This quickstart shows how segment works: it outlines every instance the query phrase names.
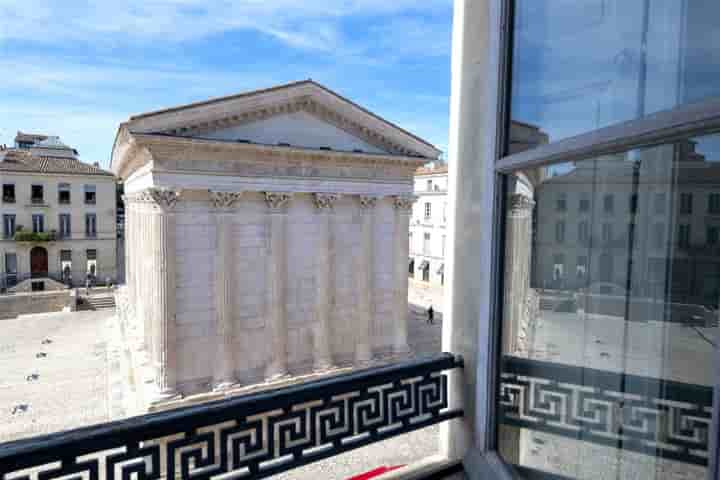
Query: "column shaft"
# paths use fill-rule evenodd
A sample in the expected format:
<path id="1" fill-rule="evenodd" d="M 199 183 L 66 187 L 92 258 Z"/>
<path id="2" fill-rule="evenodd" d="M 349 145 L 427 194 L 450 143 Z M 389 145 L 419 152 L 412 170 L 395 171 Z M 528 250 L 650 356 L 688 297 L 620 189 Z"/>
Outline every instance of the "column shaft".
<path id="1" fill-rule="evenodd" d="M 374 263 L 372 243 L 373 239 L 373 226 L 374 202 L 361 208 L 360 255 L 358 259 L 358 312 L 355 331 L 356 335 L 355 363 L 362 365 L 372 361 L 371 333 L 372 317 L 372 296 L 373 284 L 372 280 Z"/>
<path id="2" fill-rule="evenodd" d="M 316 270 L 315 274 L 316 282 L 316 321 L 313 332 L 314 348 L 314 367 L 319 370 L 330 368 L 333 362 L 332 358 L 330 314 L 334 284 L 332 280 L 333 264 L 335 255 L 332 231 L 333 227 L 333 204 L 338 196 L 327 194 L 315 194 L 314 199 L 318 212 L 318 234 L 316 252 Z"/>
<path id="3" fill-rule="evenodd" d="M 175 223 L 173 213 L 162 211 L 154 214 L 155 254 L 154 264 L 156 269 L 156 297 L 157 315 L 154 321 L 156 328 L 155 334 L 156 340 L 155 356 L 156 374 L 156 382 L 159 393 L 163 396 L 176 396 L 176 370 L 177 366 L 176 349 L 176 330 L 175 265 Z"/>
<path id="4" fill-rule="evenodd" d="M 402 355 L 408 354 L 410 350 L 408 343 L 408 278 L 407 271 L 408 267 L 409 249 L 408 237 L 409 233 L 409 220 L 414 197 L 396 197 L 395 202 L 396 213 L 395 217 L 394 250 L 395 265 L 394 272 L 395 295 L 394 302 L 394 339 L 393 350 L 395 354 Z"/>
<path id="5" fill-rule="evenodd" d="M 268 274 L 270 330 L 270 363 L 267 373 L 268 379 L 286 375 L 288 371 L 286 306 L 285 301 L 285 258 L 286 254 L 285 249 L 285 226 L 286 214 L 273 212 L 270 216 L 270 258 Z"/>
<path id="6" fill-rule="evenodd" d="M 233 297 L 232 293 L 234 285 L 233 274 L 234 267 L 231 228 L 232 224 L 232 216 L 228 213 L 217 213 L 216 222 L 217 241 L 215 259 L 215 292 L 217 349 L 215 355 L 215 366 L 214 377 L 215 389 L 227 388 L 236 382 L 235 375 L 234 345 L 233 326 Z"/>

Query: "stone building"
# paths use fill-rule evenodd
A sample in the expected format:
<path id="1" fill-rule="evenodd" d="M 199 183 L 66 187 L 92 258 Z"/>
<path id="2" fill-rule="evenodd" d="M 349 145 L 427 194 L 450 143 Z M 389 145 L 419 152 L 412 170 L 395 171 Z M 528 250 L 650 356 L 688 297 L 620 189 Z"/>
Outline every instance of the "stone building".
<path id="1" fill-rule="evenodd" d="M 149 375 L 151 388 L 141 393 L 143 405 L 191 394 L 267 380 L 342 364 L 366 364 L 379 355 L 407 353 L 407 288 L 408 226 L 413 200 L 413 171 L 441 154 L 435 147 L 313 81 L 304 81 L 135 116 L 119 126 L 112 156 L 111 169 L 125 181 L 127 285 L 118 294 L 128 342 L 134 345 L 133 361 Z"/>
<path id="2" fill-rule="evenodd" d="M 61 142 L 58 137 L 17 132 L 14 148 L 0 150 L 0 183 L 2 187 L 2 197 L 0 201 L 2 224 L 0 246 L 0 288 L 12 290 L 45 290 L 62 288 L 66 285 L 84 285 L 88 274 L 92 274 L 99 281 L 116 280 L 116 184 L 114 175 L 95 164 L 86 164 L 79 160 L 77 151 Z"/>
<path id="3" fill-rule="evenodd" d="M 415 174 L 414 191 L 418 199 L 413 208 L 410 226 L 410 246 L 409 275 L 411 280 L 415 280 L 422 285 L 439 286 L 444 285 L 444 262 L 447 239 L 446 229 L 448 213 L 447 183 L 448 179 L 448 166 L 444 163 L 434 162 L 417 170 Z"/>

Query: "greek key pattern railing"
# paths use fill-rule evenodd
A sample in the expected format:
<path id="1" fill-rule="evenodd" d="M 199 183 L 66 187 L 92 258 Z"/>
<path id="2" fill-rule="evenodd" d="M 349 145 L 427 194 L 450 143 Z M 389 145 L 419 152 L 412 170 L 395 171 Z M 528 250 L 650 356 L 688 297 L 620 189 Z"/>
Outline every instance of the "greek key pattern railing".
<path id="1" fill-rule="evenodd" d="M 449 409 L 446 370 L 462 367 L 462 360 L 449 354 L 353 373 L 291 387 L 159 413 L 98 426 L 0 445 L 0 480 L 48 480 L 64 478 L 81 478 L 85 480 L 149 480 L 163 477 L 199 480 L 222 475 L 227 478 L 262 478 L 349 450 L 463 415 L 462 409 Z"/>
<path id="2" fill-rule="evenodd" d="M 644 453 L 686 463 L 707 465 L 709 457 L 708 448 L 711 423 L 713 389 L 709 387 L 604 371 L 510 357 L 504 357 L 501 376 L 500 403 L 501 423 L 508 425 L 552 433 L 581 440 Z"/>

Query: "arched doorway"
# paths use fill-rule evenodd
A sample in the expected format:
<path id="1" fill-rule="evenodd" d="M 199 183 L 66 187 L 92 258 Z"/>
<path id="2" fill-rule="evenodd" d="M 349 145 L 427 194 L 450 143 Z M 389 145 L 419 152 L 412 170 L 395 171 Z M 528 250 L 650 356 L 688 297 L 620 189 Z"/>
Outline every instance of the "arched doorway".
<path id="1" fill-rule="evenodd" d="M 37 246 L 31 249 L 30 254 L 30 269 L 32 278 L 46 277 L 48 274 L 48 254 L 45 248 Z"/>

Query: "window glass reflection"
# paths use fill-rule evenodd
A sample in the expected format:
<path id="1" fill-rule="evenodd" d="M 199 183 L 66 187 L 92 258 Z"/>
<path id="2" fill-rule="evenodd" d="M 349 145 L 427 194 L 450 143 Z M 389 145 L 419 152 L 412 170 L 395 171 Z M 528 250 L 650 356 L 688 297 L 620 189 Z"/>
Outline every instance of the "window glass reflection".
<path id="1" fill-rule="evenodd" d="M 500 403 L 499 450 L 506 460 L 524 469 L 528 479 L 541 472 L 577 479 L 705 479 L 714 381 L 720 295 L 720 215 L 710 214 L 720 191 L 720 136 L 710 136 L 573 163 L 521 172 L 511 175 L 506 219 L 502 381 Z M 558 208 L 559 197 L 569 206 L 585 204 L 585 208 Z"/>
<path id="2" fill-rule="evenodd" d="M 720 3 L 715 0 L 516 0 L 515 15 L 511 114 L 515 128 L 536 129 L 543 132 L 551 142 L 613 124 L 638 118 L 682 104 L 720 96 L 720 26 Z M 515 145 L 515 150 L 530 148 L 539 143 L 531 143 Z"/>

